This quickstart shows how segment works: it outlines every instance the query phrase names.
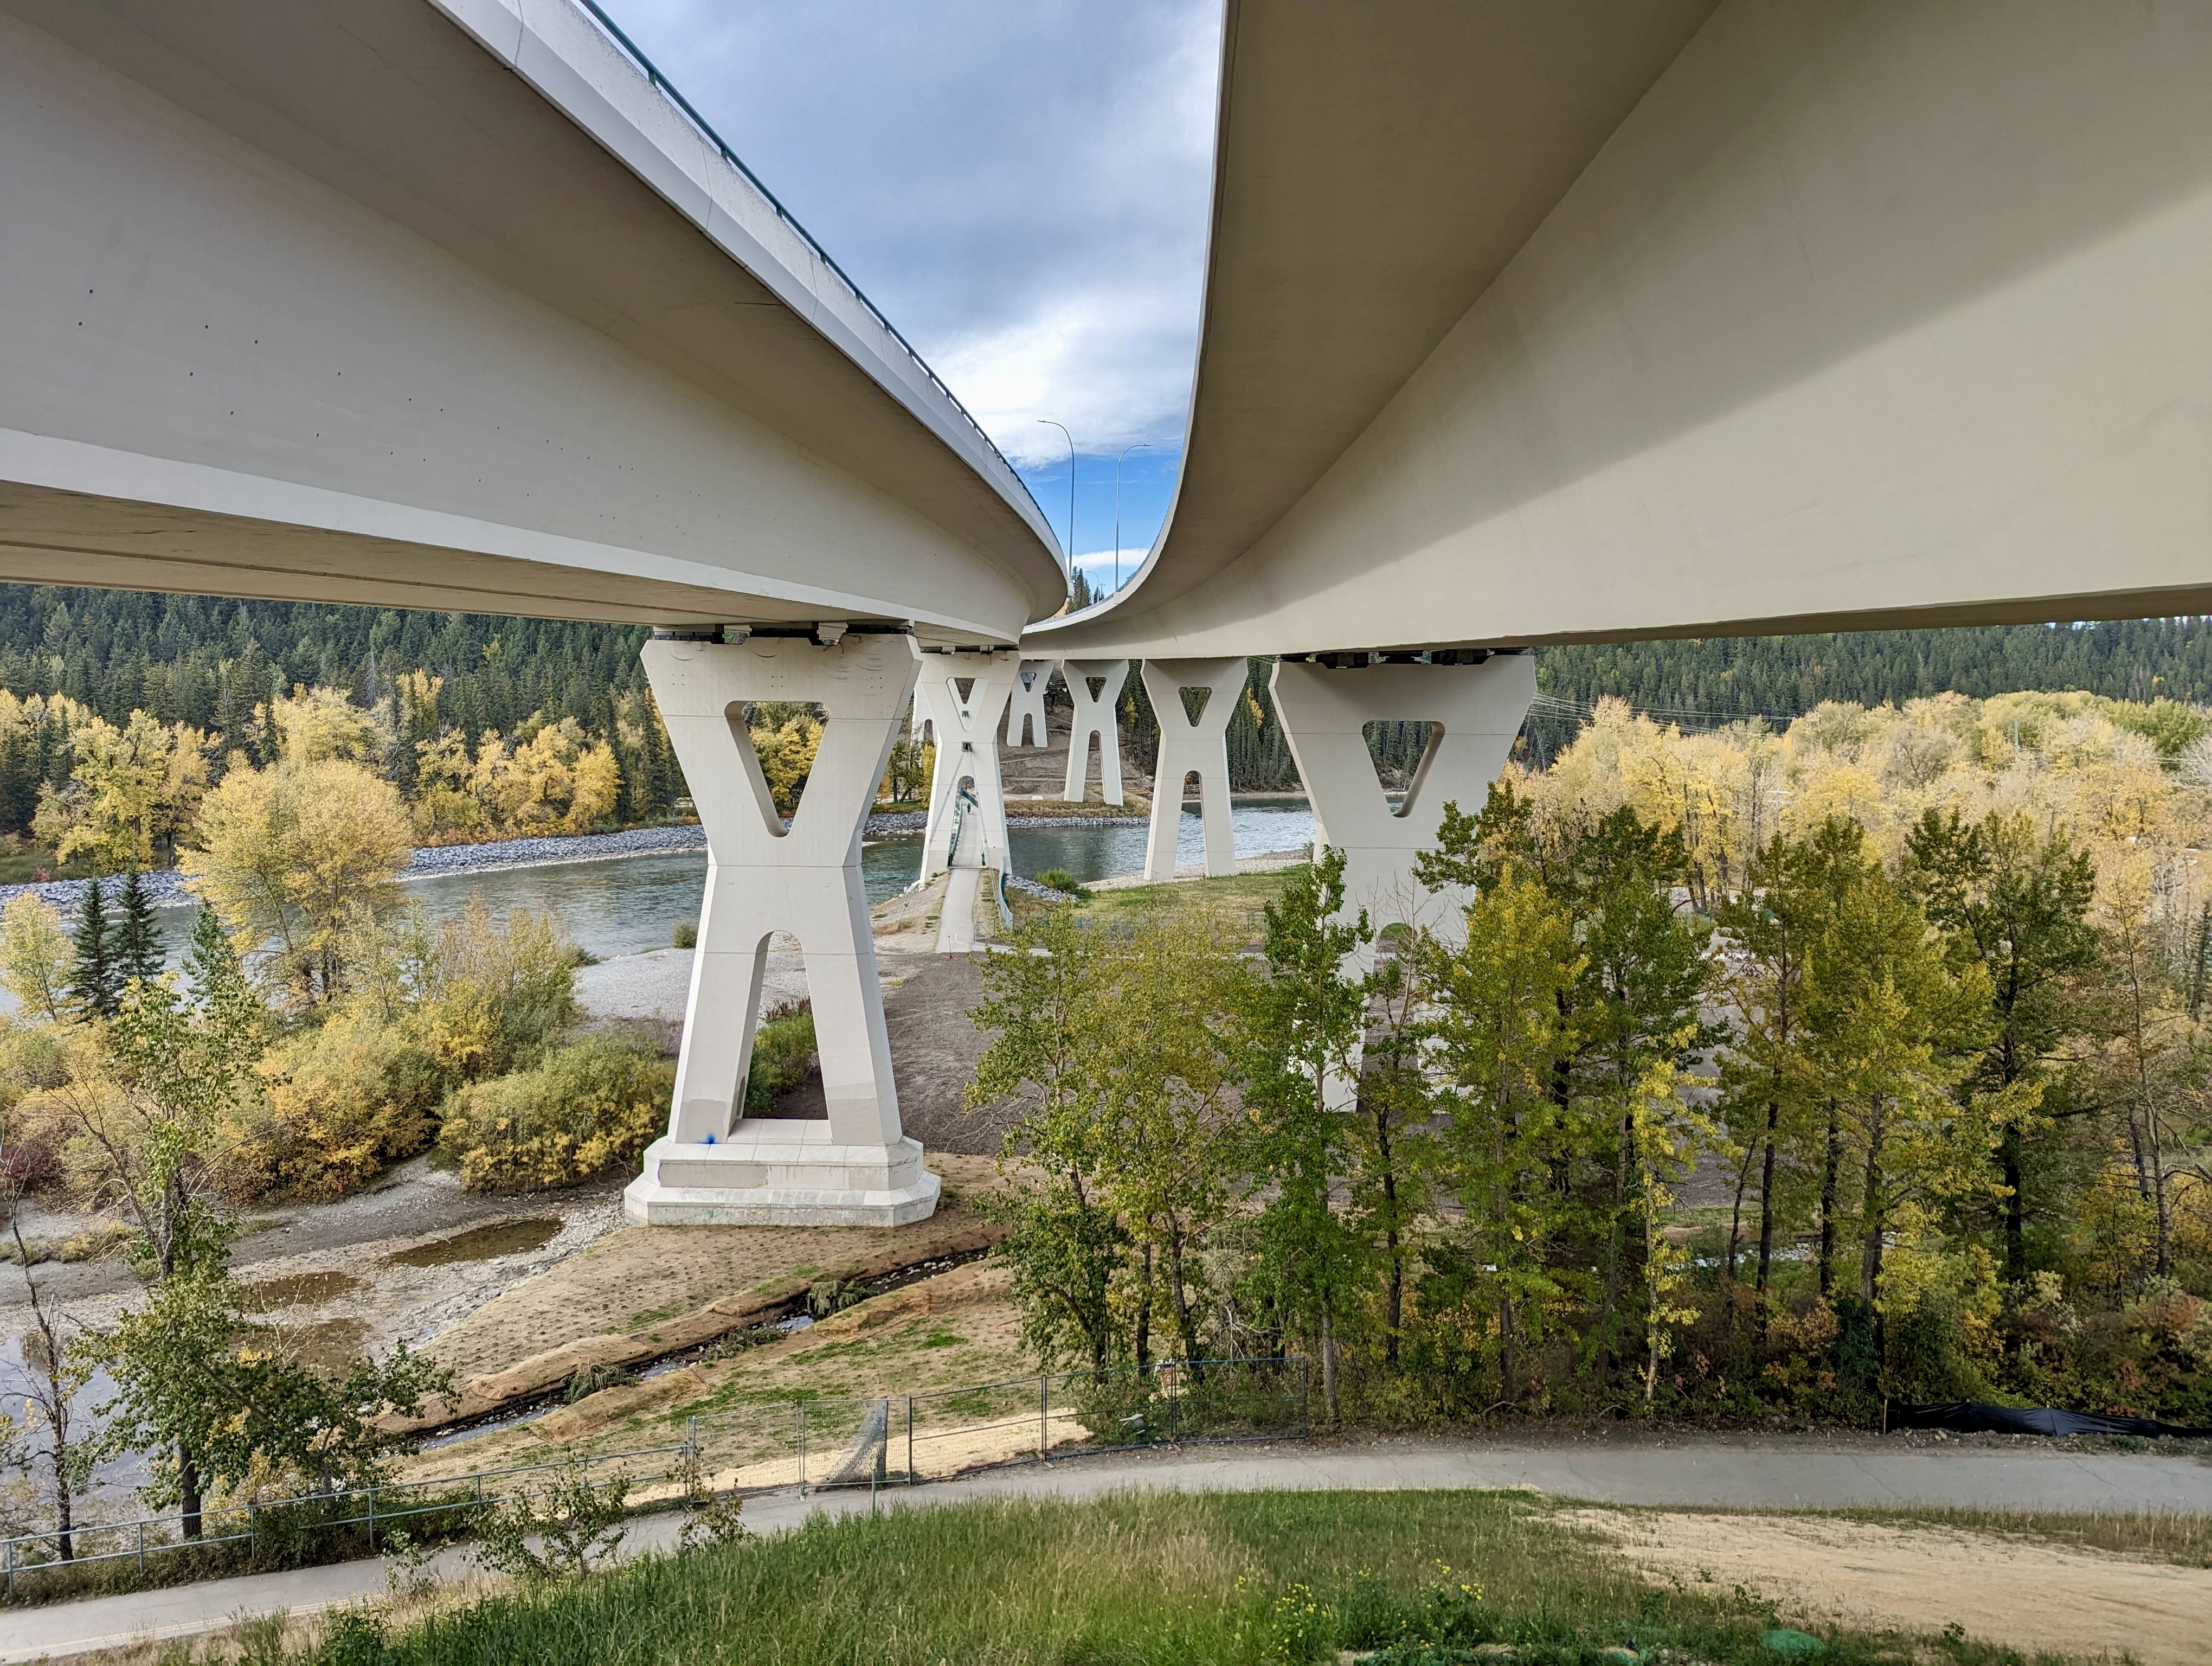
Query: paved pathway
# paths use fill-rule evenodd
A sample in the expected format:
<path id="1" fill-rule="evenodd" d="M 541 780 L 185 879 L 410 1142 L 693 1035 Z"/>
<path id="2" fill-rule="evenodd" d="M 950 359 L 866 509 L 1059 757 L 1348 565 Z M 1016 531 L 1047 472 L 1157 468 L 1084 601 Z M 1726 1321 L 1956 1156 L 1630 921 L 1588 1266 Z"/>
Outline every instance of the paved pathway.
<path id="1" fill-rule="evenodd" d="M 957 866 L 950 870 L 949 881 L 942 902 L 937 952 L 941 954 L 970 953 L 976 948 L 975 916 L 980 894 L 981 869 Z"/>
<path id="2" fill-rule="evenodd" d="M 1560 1497 L 1628 1505 L 1815 1508 L 1869 1505 L 1949 1505 L 2072 1511 L 2165 1511 L 2212 1514 L 2212 1460 L 2148 1453 L 2082 1454 L 2028 1446 L 1913 1445 L 1863 1438 L 1808 1437 L 1559 1442 L 1393 1440 L 1196 1448 L 1012 1468 L 913 1490 L 886 1490 L 876 1507 L 918 1507 L 1007 1497 L 1088 1498 L 1132 1487 L 1191 1491 L 1528 1487 Z M 373 1560 L 20 1611 L 0 1610 L 0 1663 L 25 1662 L 215 1629 L 243 1614 L 306 1612 L 385 1593 L 384 1566 Z M 865 1490 L 823 1495 L 768 1494 L 747 1500 L 744 1517 L 756 1532 L 790 1529 L 817 1510 L 838 1516 L 867 1511 L 872 1499 Z M 679 1523 L 672 1515 L 639 1521 L 628 1541 L 635 1550 L 672 1545 Z M 466 1552 L 453 1549 L 430 1564 L 444 1578 L 466 1571 Z"/>

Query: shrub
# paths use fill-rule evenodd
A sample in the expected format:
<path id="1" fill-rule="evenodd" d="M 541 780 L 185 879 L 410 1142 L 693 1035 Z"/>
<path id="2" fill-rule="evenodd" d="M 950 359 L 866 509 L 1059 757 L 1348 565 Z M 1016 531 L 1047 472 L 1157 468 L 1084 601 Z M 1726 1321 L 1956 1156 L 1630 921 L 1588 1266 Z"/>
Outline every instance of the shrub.
<path id="1" fill-rule="evenodd" d="M 440 1145 L 458 1164 L 465 1185 L 478 1191 L 532 1191 L 574 1185 L 617 1166 L 631 1164 L 664 1127 L 674 1078 L 673 1063 L 620 1036 L 599 1035 L 550 1050 L 532 1068 L 460 1089 L 448 1102 Z"/>
<path id="2" fill-rule="evenodd" d="M 814 1061 L 816 1041 L 811 1003 L 803 1000 L 779 1006 L 766 1012 L 757 1028 L 743 1102 L 744 1111 L 753 1115 L 770 1109 L 778 1098 L 804 1081 Z"/>
<path id="3" fill-rule="evenodd" d="M 1073 875 L 1064 870 L 1054 868 L 1043 871 L 1036 876 L 1036 883 L 1080 900 L 1087 899 L 1091 893 Z"/>
<path id="4" fill-rule="evenodd" d="M 488 1514 L 482 1523 L 477 1559 L 488 1568 L 535 1584 L 586 1574 L 614 1560 L 623 1537 L 629 1481 L 620 1475 L 594 1485 L 583 1462 L 573 1459 L 547 1479 L 520 1487 L 503 1506 Z"/>
<path id="5" fill-rule="evenodd" d="M 575 1013 L 572 982 L 577 952 L 551 915 L 517 909 L 496 925 L 481 898 L 472 898 L 462 915 L 444 924 L 435 947 L 433 985 L 412 1017 L 424 1043 L 441 1064 L 465 1080 L 477 1080 L 511 1070 L 561 1030 Z"/>
<path id="6" fill-rule="evenodd" d="M 697 943 L 697 923 L 690 920 L 683 920 L 675 924 L 672 937 L 672 945 L 678 949 L 695 949 Z"/>
<path id="7" fill-rule="evenodd" d="M 386 1163 L 422 1151 L 435 1134 L 434 1110 L 450 1084 L 450 1076 L 403 1025 L 385 1023 L 362 1011 L 340 1011 L 320 1025 L 289 1038 L 258 1066 L 266 1085 L 260 1102 L 240 1116 L 234 1158 L 228 1167 L 227 1188 L 236 1195 L 329 1201 L 345 1195 L 372 1179 Z"/>

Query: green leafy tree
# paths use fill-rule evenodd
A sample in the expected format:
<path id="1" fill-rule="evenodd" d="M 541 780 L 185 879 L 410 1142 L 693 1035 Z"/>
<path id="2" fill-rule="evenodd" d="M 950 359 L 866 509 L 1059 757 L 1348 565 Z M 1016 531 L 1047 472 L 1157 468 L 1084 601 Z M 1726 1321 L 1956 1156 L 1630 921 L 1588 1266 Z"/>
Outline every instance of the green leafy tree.
<path id="1" fill-rule="evenodd" d="M 186 1538 L 202 1535 L 205 1492 L 222 1477 L 219 1455 L 226 1438 L 254 1402 L 257 1373 L 240 1345 L 248 1324 L 237 1287 L 224 1268 L 224 1235 L 203 1231 L 193 1256 L 150 1286 L 145 1306 L 125 1312 L 101 1341 L 101 1359 L 117 1388 L 106 1432 L 110 1450 L 143 1450 L 149 1457 L 150 1479 L 143 1493 L 153 1508 L 177 1507 Z"/>
<path id="2" fill-rule="evenodd" d="M 1995 1094 L 1953 1098 L 1987 1040 L 1989 991 L 1986 971 L 1978 961 L 1954 972 L 1941 940 L 1911 895 L 1872 860 L 1842 854 L 1856 844 L 1845 835 L 1829 868 L 1833 907 L 1814 957 L 1806 989 L 1804 1049 L 1798 1063 L 1817 1080 L 1825 1100 L 1822 1217 L 1823 1292 L 1832 1288 L 1834 1262 L 1846 1215 L 1855 1213 L 1859 1247 L 1858 1296 L 1879 1317 L 1884 1254 L 1901 1207 L 1912 1202 L 1942 1209 L 1989 1190 L 1990 1152 L 2010 1106 Z M 1855 1200 L 1842 1191 L 1846 1161 L 1857 1169 Z"/>
<path id="3" fill-rule="evenodd" d="M 1112 945 L 1110 976 L 1098 1009 L 1101 1033 L 1093 1091 L 1106 1148 L 1107 1193 L 1139 1247 L 1138 1348 L 1140 1365 L 1146 1353 L 1156 1290 L 1164 1298 L 1184 1359 L 1204 1356 L 1199 1316 L 1209 1292 L 1202 1254 L 1226 1215 L 1235 1170 L 1230 1133 L 1238 1078 L 1232 1026 L 1243 1006 L 1245 972 L 1227 922 L 1202 908 L 1193 907 L 1141 921 Z"/>
<path id="4" fill-rule="evenodd" d="M 338 1371 L 319 1371 L 285 1352 L 281 1335 L 272 1346 L 252 1332 L 235 1334 L 230 1342 L 238 1369 L 216 1374 L 215 1387 L 232 1387 L 238 1395 L 227 1416 L 212 1420 L 205 1446 L 211 1476 L 234 1487 L 267 1465 L 307 1479 L 323 1493 L 365 1487 L 380 1477 L 389 1457 L 412 1450 L 412 1436 L 386 1420 L 416 1417 L 428 1396 L 452 1392 L 453 1372 L 401 1343 L 385 1359 L 357 1359 Z"/>
<path id="5" fill-rule="evenodd" d="M 1662 1270 L 1650 1259 L 1659 1243 L 1657 1214 L 1692 1153 L 1689 1141 L 1713 1135 L 1713 1126 L 1687 1111 L 1679 1088 L 1698 1055 L 1721 1039 L 1721 1031 L 1702 1016 L 1717 974 L 1691 921 L 1672 902 L 1672 889 L 1687 866 L 1678 836 L 1650 826 L 1625 806 L 1602 818 L 1578 822 L 1562 830 L 1563 860 L 1554 864 L 1584 963 L 1566 1006 L 1574 1039 L 1567 1083 L 1576 1136 L 1584 1140 L 1607 1193 L 1598 1207 L 1604 1231 L 1603 1272 L 1586 1347 L 1603 1374 L 1625 1351 L 1619 1346 L 1630 1286 L 1641 1265 L 1646 1309 L 1660 1300 Z M 1655 1318 L 1646 1317 L 1646 1400 L 1656 1367 Z"/>
<path id="6" fill-rule="evenodd" d="M 1452 1119 L 1445 1134 L 1449 1180 L 1463 1209 L 1460 1266 L 1475 1298 L 1492 1313 L 1502 1401 L 1510 1403 L 1519 1395 L 1519 1354 L 1541 1334 L 1539 1316 L 1560 1292 L 1544 1253 L 1559 1222 L 1560 1198 L 1550 1180 L 1563 1152 L 1563 1133 L 1550 1092 L 1554 1068 L 1574 1044 L 1560 1021 L 1560 999 L 1584 968 L 1566 914 L 1534 879 L 1509 860 L 1464 910 L 1461 942 L 1431 933 L 1423 943 L 1424 974 L 1434 1010 L 1425 1028 L 1439 1097 Z"/>
<path id="7" fill-rule="evenodd" d="M 1826 927 L 1829 900 L 1816 860 L 1778 834 L 1753 854 L 1741 892 L 1719 905 L 1715 919 L 1731 951 L 1729 989 L 1740 1031 L 1720 1063 L 1721 1105 L 1748 1161 L 1754 1154 L 1759 1177 L 1756 1289 L 1763 1331 L 1773 1274 L 1776 1234 L 1784 1219 L 1784 1152 L 1802 1146 L 1808 1076 L 1799 1062 L 1804 1040 L 1806 983 L 1816 944 Z M 1732 1225 L 1729 1258 L 1733 1273 L 1735 1237 Z"/>
<path id="8" fill-rule="evenodd" d="M 1401 927 L 1377 944 L 1376 963 L 1366 980 L 1367 1004 L 1354 1113 L 1346 1124 L 1351 1215 L 1369 1256 L 1380 1267 L 1383 1365 L 1394 1372 L 1399 1367 L 1406 1324 L 1405 1298 L 1418 1261 L 1418 1233 L 1433 1206 L 1433 1181 L 1438 1167 L 1439 1144 L 1430 1127 L 1437 1105 L 1425 1058 L 1421 1025 L 1429 1007 L 1410 936 Z"/>
<path id="9" fill-rule="evenodd" d="M 1365 909 L 1345 915 L 1344 854 L 1333 848 L 1290 874 L 1279 899 L 1265 906 L 1262 939 L 1267 976 L 1250 981 L 1241 1069 L 1247 1121 L 1240 1155 L 1261 1205 L 1255 1225 L 1261 1270 L 1276 1308 L 1319 1340 L 1325 1405 L 1332 1421 L 1339 1415 L 1335 1328 L 1357 1278 L 1359 1241 L 1332 1200 L 1332 1185 L 1345 1169 L 1352 1119 L 1342 1113 L 1354 1081 L 1369 1000 L 1364 980 L 1346 974 L 1347 960 L 1371 938 Z"/>
<path id="10" fill-rule="evenodd" d="M 1902 880 L 1944 938 L 1954 966 L 1980 965 L 1990 994 L 1989 1044 L 1961 1087 L 1969 1094 L 2002 1094 L 2010 1110 L 1996 1143 L 1996 1159 L 2002 1191 L 2004 1276 L 2015 1284 L 2027 1278 L 2031 1149 L 2051 1125 L 2041 1103 L 2081 1016 L 2075 990 L 2100 964 L 2099 944 L 2089 915 L 2096 889 L 2093 860 L 2059 829 L 2040 838 L 2026 816 L 1991 812 L 1978 824 L 1929 809 L 1909 835 Z"/>
<path id="11" fill-rule="evenodd" d="M 1102 1381 L 1115 1348 L 1115 1281 L 1124 1274 L 1132 1241 L 1107 1195 L 1108 1150 L 1097 1115 L 1098 1027 L 1113 945 L 1100 933 L 1085 928 L 1068 908 L 1025 924 L 1006 952 L 981 962 L 984 998 L 971 1015 L 977 1027 L 994 1037 L 965 1093 L 971 1111 L 1012 1100 L 1023 1109 L 1005 1135 L 1000 1168 L 1014 1183 L 986 1201 L 985 1210 L 1010 1232 L 1000 1252 L 1011 1269 L 1014 1298 L 1022 1312 L 1024 1338 L 1047 1364 L 1070 1355 L 1085 1358 Z"/>
<path id="12" fill-rule="evenodd" d="M 257 1087 L 252 1068 L 265 1040 L 265 1016 L 226 944 L 195 958 L 196 996 L 187 997 L 173 973 L 130 986 L 104 1036 L 88 1029 L 71 1035 L 52 1085 L 38 1090 L 34 1104 L 64 1131 L 70 1163 L 88 1201 L 117 1211 L 135 1229 L 130 1264 L 149 1291 L 149 1307 L 112 1333 L 102 1353 L 122 1389 L 117 1438 L 160 1444 L 159 1496 L 179 1503 L 190 1535 L 198 1535 L 215 1408 L 228 1404 L 220 1391 L 234 1370 L 219 1359 L 242 1323 L 225 1268 L 232 1227 L 215 1209 L 226 1111 Z M 187 1352 L 203 1363 L 188 1371 L 182 1363 Z"/>

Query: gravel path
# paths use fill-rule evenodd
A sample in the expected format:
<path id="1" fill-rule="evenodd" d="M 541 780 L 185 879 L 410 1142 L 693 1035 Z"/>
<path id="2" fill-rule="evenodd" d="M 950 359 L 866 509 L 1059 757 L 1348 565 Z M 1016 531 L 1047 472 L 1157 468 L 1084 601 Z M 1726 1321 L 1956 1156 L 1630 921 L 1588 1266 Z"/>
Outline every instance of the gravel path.
<path id="1" fill-rule="evenodd" d="M 1525 1489 L 1596 1503 L 1803 1510 L 1859 1505 L 1919 1505 L 2073 1511 L 2212 1511 L 2212 1463 L 2150 1454 L 2084 1454 L 2033 1449 L 1927 1449 L 1862 1438 L 1816 1437 L 1572 1441 L 1392 1439 L 1185 1449 L 1015 1466 L 872 1499 L 866 1490 L 808 1495 L 781 1491 L 747 1500 L 744 1517 L 754 1532 L 787 1531 L 817 1510 L 835 1515 L 1013 1497 L 1094 1498 L 1129 1487 L 1185 1492 L 1277 1490 Z M 7 1613 L 0 1663 L 57 1658 L 140 1639 L 199 1635 L 247 1614 L 303 1613 L 384 1594 L 386 1576 L 381 1561 L 367 1560 Z M 640 1519 L 629 1534 L 629 1550 L 671 1548 L 681 1521 L 673 1515 Z M 428 1571 L 448 1580 L 470 1572 L 465 1550 L 451 1549 L 434 1559 Z"/>

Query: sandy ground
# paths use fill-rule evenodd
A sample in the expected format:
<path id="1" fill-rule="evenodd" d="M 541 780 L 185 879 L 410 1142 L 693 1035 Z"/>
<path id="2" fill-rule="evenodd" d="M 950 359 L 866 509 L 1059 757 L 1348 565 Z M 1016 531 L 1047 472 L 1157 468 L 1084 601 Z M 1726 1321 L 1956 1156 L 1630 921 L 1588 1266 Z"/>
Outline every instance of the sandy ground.
<path id="1" fill-rule="evenodd" d="M 1582 1510 L 1563 1512 L 1562 1519 L 1595 1532 L 1661 1581 L 1742 1585 L 1778 1602 L 1787 1618 L 1938 1633 L 1955 1623 L 1971 1638 L 2020 1650 L 2105 1658 L 2126 1650 L 2141 1666 L 2200 1666 L 2212 1657 L 2212 1570 L 2185 1567 L 2016 1536 L 1924 1526 L 1893 1526 L 1808 1517 Z"/>
<path id="2" fill-rule="evenodd" d="M 973 1262 L 903 1287 L 774 1341 L 700 1359 L 638 1383 L 599 1390 L 578 1402 L 442 1441 L 404 1465 L 409 1477 L 421 1478 L 544 1462 L 551 1453 L 574 1450 L 616 1452 L 682 1440 L 687 1420 L 696 1416 L 704 1465 L 717 1487 L 770 1487 L 798 1481 L 791 1399 L 814 1396 L 813 1473 L 817 1480 L 846 1442 L 831 1402 L 898 1401 L 901 1449 L 894 1467 L 904 1471 L 904 1400 L 916 1396 L 916 1467 L 932 1478 L 1036 1451 L 1039 1432 L 1033 1364 L 1024 1347 L 1002 1267 Z M 1054 1406 L 1054 1441 L 1082 1438 L 1070 1407 Z M 1011 1379 L 1019 1383 L 998 1397 L 945 1393 Z M 663 1466 L 648 1462 L 639 1474 L 648 1484 Z"/>
<path id="3" fill-rule="evenodd" d="M 945 1154 L 931 1161 L 945 1182 L 945 1198 L 930 1221 L 906 1228 L 709 1226 L 646 1227 L 620 1224 L 533 1276 L 514 1280 L 459 1320 L 440 1329 L 429 1348 L 465 1381 L 586 1339 L 612 1335 L 654 1341 L 653 1327 L 722 1300 L 763 1293 L 783 1283 L 858 1265 L 895 1250 L 923 1253 L 934 1243 L 970 1233 L 978 1226 L 973 1200 L 992 1177 L 991 1164 L 983 1159 Z"/>
<path id="4" fill-rule="evenodd" d="M 420 1341 L 447 1317 L 465 1310 L 507 1284 L 571 1254 L 619 1221 L 619 1180 L 532 1196 L 487 1196 L 468 1192 L 453 1172 L 434 1169 L 426 1156 L 397 1166 L 369 1190 L 335 1204 L 284 1207 L 251 1215 L 233 1251 L 233 1266 L 242 1281 L 252 1286 L 325 1272 L 374 1283 L 375 1312 L 352 1290 L 320 1301 L 285 1300 L 271 1316 L 289 1327 L 309 1327 L 349 1315 L 365 1321 L 364 1341 Z M 119 1257 L 102 1261 L 39 1265 L 40 1287 L 89 1322 L 100 1322 L 140 1289 Z M 544 1243 L 526 1251 L 424 1268 L 391 1267 L 385 1256 L 447 1235 L 523 1219 L 550 1222 Z M 27 1209 L 27 1233 L 56 1237 L 96 1224 L 96 1217 Z M 0 1330 L 19 1328 L 25 1285 L 13 1272 L 0 1277 Z"/>

